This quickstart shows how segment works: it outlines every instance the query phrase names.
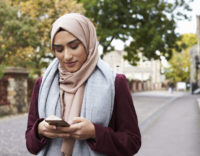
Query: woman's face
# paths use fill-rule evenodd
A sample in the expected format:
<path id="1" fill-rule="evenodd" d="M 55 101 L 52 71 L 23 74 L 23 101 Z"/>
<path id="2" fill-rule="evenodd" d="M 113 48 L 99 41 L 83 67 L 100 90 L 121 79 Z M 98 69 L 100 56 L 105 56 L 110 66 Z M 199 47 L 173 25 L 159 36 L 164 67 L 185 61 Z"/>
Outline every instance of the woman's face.
<path id="1" fill-rule="evenodd" d="M 72 73 L 78 71 L 87 59 L 87 54 L 85 49 L 82 43 L 74 36 L 68 32 L 66 31 L 58 31 L 60 32 L 56 33 L 55 38 L 54 36 L 53 48 L 55 55 L 58 59 L 60 63 L 61 66 L 67 71 Z"/>

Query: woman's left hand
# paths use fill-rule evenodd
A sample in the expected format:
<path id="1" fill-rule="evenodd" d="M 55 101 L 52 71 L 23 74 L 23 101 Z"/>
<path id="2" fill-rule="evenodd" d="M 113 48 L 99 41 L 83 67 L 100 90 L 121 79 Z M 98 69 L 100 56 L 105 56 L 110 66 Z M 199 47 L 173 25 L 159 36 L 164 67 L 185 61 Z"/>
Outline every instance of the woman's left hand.
<path id="1" fill-rule="evenodd" d="M 91 138 L 95 139 L 96 138 L 95 135 L 95 128 L 93 124 L 94 123 L 91 123 L 88 119 L 81 117 L 75 117 L 72 122 L 70 126 L 71 127 L 57 127 L 57 129 L 61 130 L 61 131 L 69 133 L 72 138 L 83 140 L 83 139 L 87 139 Z"/>

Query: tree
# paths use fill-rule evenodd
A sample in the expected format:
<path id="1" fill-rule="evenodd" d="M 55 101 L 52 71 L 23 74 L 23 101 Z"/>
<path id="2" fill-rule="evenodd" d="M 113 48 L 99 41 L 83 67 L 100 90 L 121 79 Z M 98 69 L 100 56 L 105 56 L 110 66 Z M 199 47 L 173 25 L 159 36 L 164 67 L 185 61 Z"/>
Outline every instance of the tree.
<path id="1" fill-rule="evenodd" d="M 52 24 L 57 18 L 66 13 L 73 12 L 78 12 L 83 13 L 84 11 L 81 4 L 77 4 L 76 0 L 6 0 L 7 5 L 9 6 L 8 11 L 13 10 L 10 8 L 14 8 L 14 17 L 16 17 L 16 22 L 10 23 L 11 29 L 2 30 L 3 33 L 11 34 L 11 39 L 19 32 L 15 28 L 17 23 L 20 23 L 24 31 L 18 39 L 14 40 L 15 43 L 20 45 L 18 47 L 14 45 L 13 48 L 9 52 L 10 54 L 6 62 L 7 65 L 12 65 L 23 66 L 30 69 L 32 75 L 36 74 L 37 76 L 41 76 L 41 69 L 47 67 L 49 61 L 53 59 L 54 57 L 50 49 L 50 33 Z M 11 20 L 3 19 L 4 23 L 6 23 Z M 16 30 L 16 34 L 11 32 Z M 28 42 L 26 47 L 24 42 Z M 5 45 L 5 47 L 10 47 L 12 46 Z M 5 51 L 6 55 L 8 54 L 8 51 Z M 4 16 L 1 13 L 0 16 Z M 26 36 L 28 38 L 22 38 Z M 19 60 L 17 64 L 16 60 Z M 4 11 L 6 15 L 6 13 L 8 12 Z M 24 44 L 19 44 L 21 42 Z M 24 21 L 24 25 L 22 21 Z"/>
<path id="2" fill-rule="evenodd" d="M 0 3 L 0 70 L 1 76 L 5 66 L 13 63 L 13 64 L 17 65 L 21 62 L 19 59 L 18 54 L 20 50 L 21 52 L 21 56 L 27 55 L 27 49 L 31 47 L 35 48 L 33 46 L 39 42 L 35 42 L 36 40 L 36 36 L 34 35 L 36 32 L 34 24 L 34 21 L 27 17 L 21 18 L 18 13 L 18 9 L 14 7 L 9 6 L 6 2 L 6 1 L 2 0 Z M 10 57 L 12 57 L 15 56 L 14 60 L 10 59 Z"/>
<path id="3" fill-rule="evenodd" d="M 127 53 L 126 59 L 133 65 L 135 65 L 138 59 L 138 53 L 141 52 L 148 59 L 155 58 L 153 59 L 158 59 L 161 57 L 154 52 L 158 51 L 169 60 L 172 55 L 172 48 L 180 49 L 176 43 L 179 39 L 179 35 L 175 33 L 176 23 L 175 21 L 178 19 L 184 19 L 189 17 L 186 14 L 182 13 L 183 11 L 179 9 L 190 10 L 189 3 L 183 0 L 174 0 L 174 2 L 170 2 L 167 0 L 99 0 L 78 0 L 83 3 L 86 10 L 86 16 L 90 17 L 93 20 L 97 27 L 97 32 L 99 39 L 100 44 L 103 46 L 103 55 L 110 51 L 114 49 L 114 48 L 111 44 L 114 39 L 119 39 L 123 41 L 128 41 L 132 38 L 130 45 L 126 46 L 125 49 Z"/>
<path id="4" fill-rule="evenodd" d="M 33 23 L 34 22 L 27 18 L 25 18 L 21 19 L 18 15 L 18 10 L 15 8 L 8 5 L 5 1 L 1 1 L 0 4 L 0 16 L 1 14 L 0 23 L 0 52 L 1 50 L 0 57 L 0 64 L 1 64 L 7 60 L 4 58 L 8 58 L 11 54 L 14 55 L 15 55 L 17 50 L 22 47 L 24 47 L 33 46 L 33 45 L 30 40 L 30 38 L 24 33 L 33 33 L 35 32 L 34 27 L 30 27 Z M 33 36 L 32 36 L 30 37 L 35 37 Z"/>
<path id="5" fill-rule="evenodd" d="M 171 65 L 167 68 L 165 68 L 165 73 L 166 79 L 175 83 L 178 82 L 182 81 L 185 82 L 189 82 L 190 78 L 190 57 L 189 50 L 193 45 L 197 44 L 197 37 L 193 34 L 185 34 L 181 36 L 181 40 L 177 42 L 178 45 L 182 45 L 185 49 L 180 52 L 178 52 L 175 50 L 173 50 L 173 55 L 171 59 L 169 61 L 169 65 Z"/>

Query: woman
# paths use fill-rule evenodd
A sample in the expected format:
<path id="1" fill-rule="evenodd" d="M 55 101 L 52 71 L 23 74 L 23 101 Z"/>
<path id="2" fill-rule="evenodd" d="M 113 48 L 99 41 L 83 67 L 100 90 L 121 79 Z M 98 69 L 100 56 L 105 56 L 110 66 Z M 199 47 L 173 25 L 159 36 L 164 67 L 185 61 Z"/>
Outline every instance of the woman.
<path id="1" fill-rule="evenodd" d="M 92 23 L 85 17 L 76 13 L 71 13 L 63 16 L 56 20 L 52 27 L 51 38 L 51 45 L 53 53 L 56 57 L 47 69 L 43 77 L 36 82 L 33 90 L 28 119 L 26 135 L 26 144 L 29 151 L 34 154 L 41 155 L 55 156 L 59 155 L 88 156 L 101 156 L 105 155 L 112 156 L 131 156 L 137 152 L 141 145 L 141 138 L 136 113 L 133 104 L 132 99 L 125 76 L 120 74 L 114 74 L 108 65 L 103 62 L 98 55 L 98 43 L 95 29 Z M 61 118 L 70 123 L 70 127 L 57 127 L 49 124 L 43 119 L 48 118 Z"/>

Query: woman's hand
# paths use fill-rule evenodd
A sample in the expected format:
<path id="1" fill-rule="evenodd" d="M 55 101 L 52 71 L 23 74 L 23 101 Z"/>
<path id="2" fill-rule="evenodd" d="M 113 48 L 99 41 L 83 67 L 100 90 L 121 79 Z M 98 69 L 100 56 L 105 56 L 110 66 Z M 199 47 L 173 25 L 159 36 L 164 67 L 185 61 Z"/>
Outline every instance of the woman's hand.
<path id="1" fill-rule="evenodd" d="M 76 139 L 80 139 L 80 140 L 92 138 L 94 139 L 96 138 L 95 133 L 95 129 L 94 125 L 90 121 L 85 118 L 81 117 L 75 117 L 72 122 L 70 126 L 71 127 L 57 127 L 57 129 L 63 132 L 65 132 L 69 134 L 70 134 L 71 137 Z"/>
<path id="2" fill-rule="evenodd" d="M 44 137 L 51 138 L 64 138 L 69 137 L 69 134 L 66 132 L 58 130 L 56 126 L 54 125 L 49 125 L 49 123 L 48 123 L 44 120 L 42 121 L 38 124 L 38 131 L 39 137 L 46 136 Z M 55 116 L 51 116 L 47 118 L 50 119 L 61 119 Z"/>
<path id="3" fill-rule="evenodd" d="M 80 140 L 92 138 L 95 139 L 95 129 L 94 125 L 90 121 L 85 118 L 81 117 L 75 117 L 71 123 L 72 124 L 68 127 L 57 127 L 54 125 L 49 125 L 44 119 L 43 121 L 39 123 L 38 128 L 38 132 L 39 136 L 44 136 L 48 138 L 66 138 L 71 137 L 77 139 L 82 139 Z M 56 119 L 59 117 L 53 116 L 49 117 L 47 118 L 49 119 Z"/>

